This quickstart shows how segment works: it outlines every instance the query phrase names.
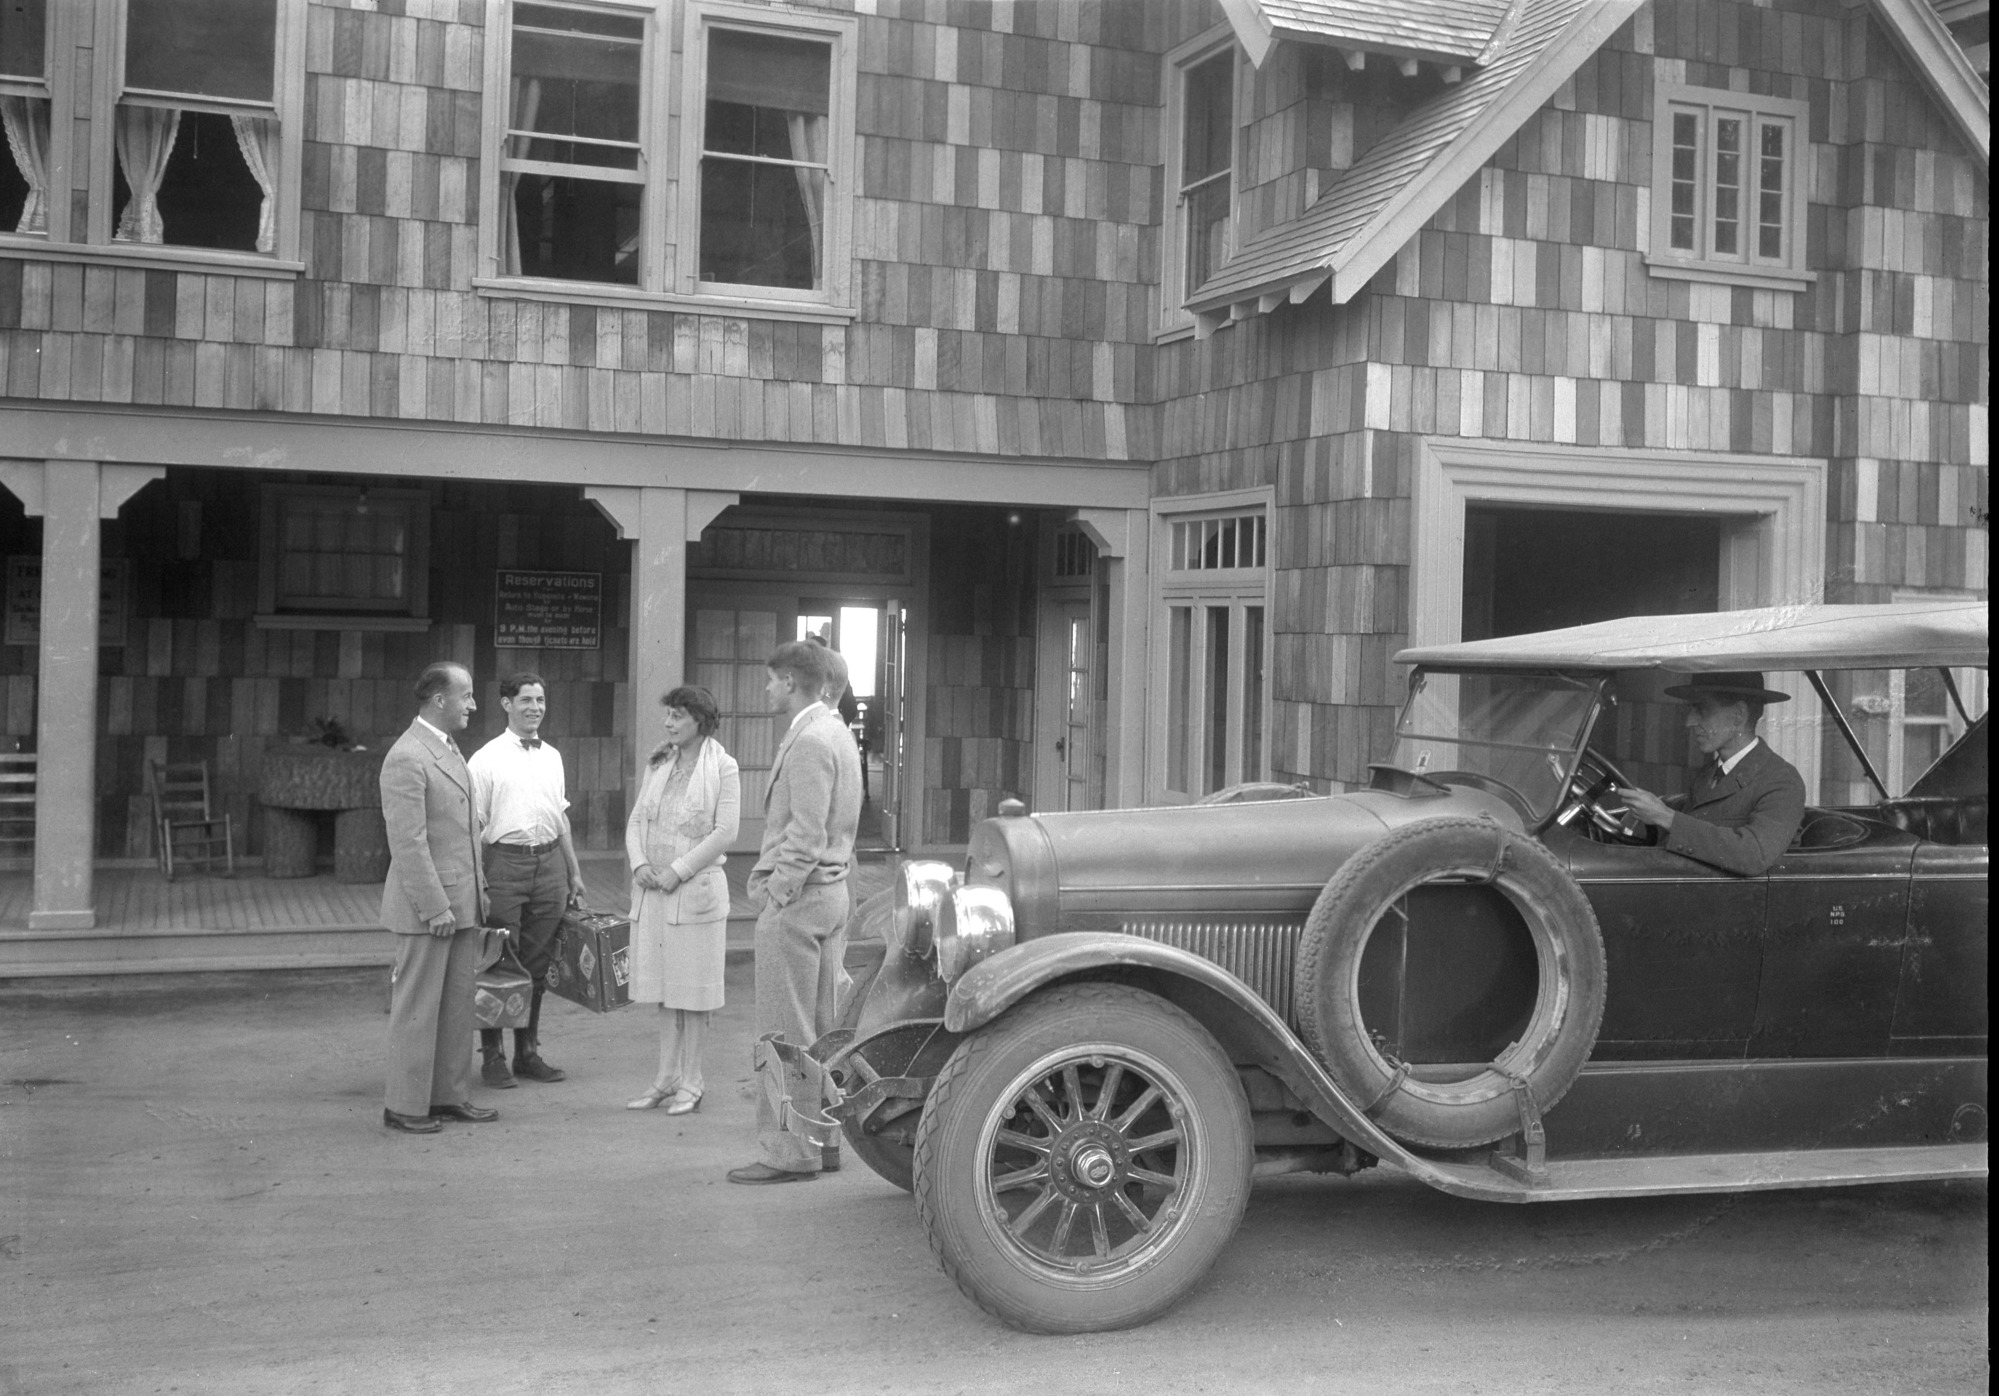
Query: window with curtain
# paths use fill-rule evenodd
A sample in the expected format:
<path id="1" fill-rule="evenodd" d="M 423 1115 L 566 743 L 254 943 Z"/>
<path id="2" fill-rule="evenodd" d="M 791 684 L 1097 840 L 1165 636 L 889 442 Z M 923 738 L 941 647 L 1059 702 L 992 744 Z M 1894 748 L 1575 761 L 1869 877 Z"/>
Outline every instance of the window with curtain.
<path id="1" fill-rule="evenodd" d="M 1805 104 L 1741 93 L 1661 84 L 1654 133 L 1652 263 L 1729 273 L 1795 273 L 1804 271 Z"/>
<path id="2" fill-rule="evenodd" d="M 643 14 L 564 4 L 518 4 L 511 7 L 504 126 L 499 155 L 500 271 L 506 275 L 639 286 L 645 257 L 644 210 L 649 157 L 645 114 L 650 20 Z"/>
<path id="3" fill-rule="evenodd" d="M 114 163 L 110 192 L 113 241 L 266 253 L 275 251 L 278 219 L 276 174 L 281 158 L 277 65 L 280 0 L 125 0 L 121 83 L 111 120 Z"/>
<path id="4" fill-rule="evenodd" d="M 0 136 L 0 233 L 45 235 L 48 227 L 49 65 L 47 0 L 0 0 Z"/>
<path id="5" fill-rule="evenodd" d="M 821 290 L 826 276 L 825 226 L 831 177 L 829 161 L 833 46 L 830 42 L 717 27 L 708 30 L 700 171 L 699 278 L 702 282 L 808 291 Z"/>

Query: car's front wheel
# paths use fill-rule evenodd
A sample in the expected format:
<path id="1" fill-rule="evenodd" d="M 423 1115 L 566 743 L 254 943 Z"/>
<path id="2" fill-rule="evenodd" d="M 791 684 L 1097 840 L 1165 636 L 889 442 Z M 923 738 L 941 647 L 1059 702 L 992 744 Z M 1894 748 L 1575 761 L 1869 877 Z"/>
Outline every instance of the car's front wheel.
<path id="1" fill-rule="evenodd" d="M 1252 1166 L 1252 1130 L 1245 1096 L 1228 1058 L 1196 1020 L 1163 998 L 1125 985 L 1080 984 L 1059 987 L 1027 1001 L 959 1045 L 929 1094 L 915 1140 L 915 1196 L 926 1233 L 945 1270 L 972 1300 L 1007 1324 L 1035 1332 L 1066 1333 L 1114 1329 L 1148 1321 L 1174 1305 L 1197 1285 L 1234 1231 L 1247 1200 Z"/>

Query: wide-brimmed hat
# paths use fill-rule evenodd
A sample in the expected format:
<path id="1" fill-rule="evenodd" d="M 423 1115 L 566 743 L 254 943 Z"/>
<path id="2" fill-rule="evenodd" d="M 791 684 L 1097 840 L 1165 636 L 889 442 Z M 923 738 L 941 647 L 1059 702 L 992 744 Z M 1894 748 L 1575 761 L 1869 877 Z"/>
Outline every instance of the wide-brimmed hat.
<path id="1" fill-rule="evenodd" d="M 1687 683 L 1665 687 L 1666 695 L 1691 702 L 1706 698 L 1767 704 L 1789 701 L 1791 695 L 1765 688 L 1763 674 L 1758 671 L 1720 671 L 1693 676 Z"/>

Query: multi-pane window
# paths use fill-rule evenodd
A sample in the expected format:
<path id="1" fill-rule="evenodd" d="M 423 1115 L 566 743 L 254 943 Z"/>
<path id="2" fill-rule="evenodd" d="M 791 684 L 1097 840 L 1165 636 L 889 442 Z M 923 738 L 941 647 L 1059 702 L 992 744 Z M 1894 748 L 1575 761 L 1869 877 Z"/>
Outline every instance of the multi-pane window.
<path id="1" fill-rule="evenodd" d="M 1092 577 L 1096 556 L 1096 549 L 1089 537 L 1079 528 L 1070 527 L 1058 530 L 1053 537 L 1052 571 L 1054 580 L 1059 582 L 1084 580 Z"/>
<path id="2" fill-rule="evenodd" d="M 1168 799 L 1193 799 L 1244 781 L 1263 779 L 1269 765 L 1266 747 L 1267 583 L 1265 511 L 1261 508 L 1168 519 L 1164 525 L 1166 551 L 1162 597 L 1164 614 L 1162 787 Z"/>
<path id="3" fill-rule="evenodd" d="M 1802 173 L 1803 105 L 1797 102 L 1692 88 L 1662 89 L 1655 143 L 1654 259 L 1749 272 L 1802 270 Z"/>
<path id="4" fill-rule="evenodd" d="M 5 132 L 0 144 L 0 233 L 47 234 L 50 120 L 47 0 L 0 0 L 0 129 Z"/>
<path id="5" fill-rule="evenodd" d="M 1215 274 L 1234 247 L 1239 79 L 1238 50 L 1230 39 L 1211 33 L 1187 44 L 1166 57 L 1166 159 L 1170 204 L 1163 241 L 1161 329 L 1191 324 L 1182 304 Z"/>
<path id="6" fill-rule="evenodd" d="M 508 34 L 505 127 L 499 159 L 500 264 L 503 275 L 638 285 L 644 252 L 644 199 L 649 163 L 646 135 L 648 18 L 642 13 L 563 4 L 514 4 Z"/>
<path id="7" fill-rule="evenodd" d="M 1975 669 L 1954 670 L 1947 685 L 1942 671 L 1930 669 L 1855 671 L 1844 677 L 1850 686 L 1849 704 L 1856 733 L 1891 795 L 1900 796 L 1967 730 L 1966 714 L 1974 719 L 1986 709 L 1985 673 Z M 1841 795 L 1853 803 L 1870 803 L 1876 796 L 1868 782 L 1855 778 Z"/>
<path id="8" fill-rule="evenodd" d="M 422 616 L 427 610 L 428 496 L 422 490 L 271 487 L 264 492 L 262 610 L 273 613 L 341 613 Z"/>
<path id="9" fill-rule="evenodd" d="M 699 278 L 701 282 L 817 291 L 825 276 L 824 230 L 830 181 L 829 124 L 831 106 L 832 44 L 828 41 L 717 27 L 709 29 L 700 167 Z"/>
<path id="10" fill-rule="evenodd" d="M 1179 194 L 1181 221 L 1183 295 L 1192 295 L 1219 267 L 1228 250 L 1233 198 L 1234 92 L 1235 54 L 1231 47 L 1185 70 Z"/>

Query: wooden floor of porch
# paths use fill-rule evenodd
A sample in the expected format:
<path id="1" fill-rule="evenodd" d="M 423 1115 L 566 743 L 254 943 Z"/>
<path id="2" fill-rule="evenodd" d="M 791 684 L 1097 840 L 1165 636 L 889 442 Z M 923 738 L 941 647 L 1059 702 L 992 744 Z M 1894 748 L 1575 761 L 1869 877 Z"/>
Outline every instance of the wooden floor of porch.
<path id="1" fill-rule="evenodd" d="M 0 978 L 387 965 L 392 960 L 393 940 L 378 918 L 383 884 L 342 884 L 327 871 L 310 878 L 267 879 L 254 864 L 240 864 L 235 877 L 203 872 L 179 874 L 171 883 L 153 866 L 101 866 L 95 870 L 96 927 L 90 930 L 30 931 L 28 922 L 33 903 L 32 876 L 26 871 L 0 872 Z M 624 857 L 584 858 L 585 885 L 592 908 L 623 913 L 629 908 L 629 876 Z M 753 856 L 732 856 L 728 867 L 732 896 L 728 942 L 731 952 L 752 950 L 755 916 L 744 891 Z M 871 861 L 859 864 L 855 876 L 856 900 L 889 884 L 891 864 Z"/>

